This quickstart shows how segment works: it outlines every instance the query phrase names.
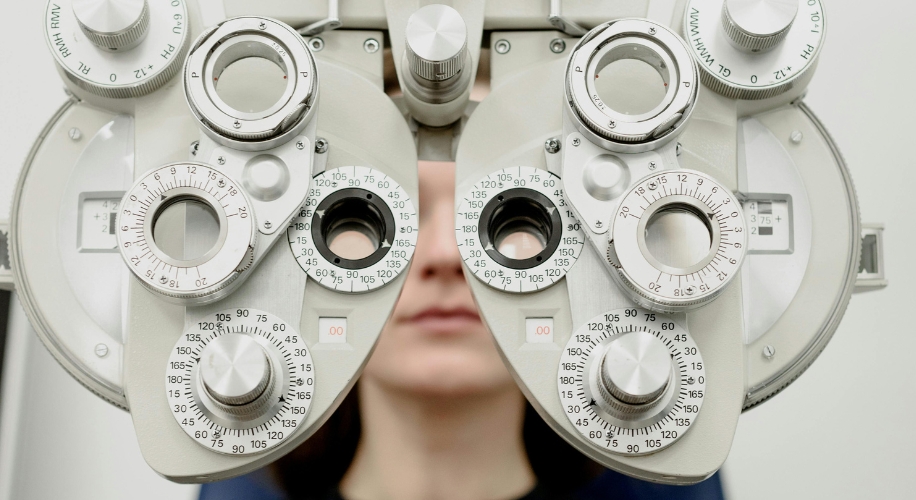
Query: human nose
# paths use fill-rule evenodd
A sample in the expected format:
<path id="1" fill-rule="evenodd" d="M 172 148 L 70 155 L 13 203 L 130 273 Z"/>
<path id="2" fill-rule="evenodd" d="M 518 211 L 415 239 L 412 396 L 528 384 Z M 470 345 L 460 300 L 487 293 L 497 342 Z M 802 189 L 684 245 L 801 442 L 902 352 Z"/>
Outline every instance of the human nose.
<path id="1" fill-rule="evenodd" d="M 421 219 L 420 229 L 414 263 L 420 271 L 420 275 L 422 279 L 464 280 L 464 276 L 456 240 L 452 207 L 453 201 L 452 197 L 441 197 L 432 203 L 430 214 Z"/>

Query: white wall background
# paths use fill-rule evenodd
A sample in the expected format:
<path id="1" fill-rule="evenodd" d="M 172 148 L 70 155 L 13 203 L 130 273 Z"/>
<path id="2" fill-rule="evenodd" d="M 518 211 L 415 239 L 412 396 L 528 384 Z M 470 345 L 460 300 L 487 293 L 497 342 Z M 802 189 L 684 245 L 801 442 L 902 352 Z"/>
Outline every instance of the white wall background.
<path id="1" fill-rule="evenodd" d="M 843 151 L 857 185 L 863 221 L 886 222 L 886 268 L 891 284 L 885 291 L 855 296 L 835 337 L 815 364 L 781 395 L 742 416 L 724 475 L 728 497 L 740 500 L 771 498 L 913 498 L 916 493 L 916 433 L 912 426 L 916 403 L 916 325 L 909 316 L 916 302 L 916 266 L 911 249 L 916 247 L 916 223 L 911 210 L 916 171 L 912 145 L 916 143 L 916 67 L 915 3 L 827 0 L 828 40 L 806 100 L 823 121 Z M 16 500 L 55 498 L 192 498 L 195 490 L 174 486 L 154 474 L 143 464 L 126 414 L 96 399 L 66 375 L 30 332 L 20 327 L 13 330 L 17 362 L 42 378 L 40 383 L 18 386 L 18 395 L 32 406 L 43 400 L 44 415 L 20 414 L 26 423 L 16 440 L 17 456 L 0 456 L 0 498 L 11 488 L 30 486 L 31 495 L 13 494 Z M 43 0 L 4 3 L 4 27 L 0 35 L 0 219 L 7 216 L 16 174 L 39 131 L 64 99 L 62 87 L 40 35 Z M 4 399 L 15 393 L 6 379 Z"/>

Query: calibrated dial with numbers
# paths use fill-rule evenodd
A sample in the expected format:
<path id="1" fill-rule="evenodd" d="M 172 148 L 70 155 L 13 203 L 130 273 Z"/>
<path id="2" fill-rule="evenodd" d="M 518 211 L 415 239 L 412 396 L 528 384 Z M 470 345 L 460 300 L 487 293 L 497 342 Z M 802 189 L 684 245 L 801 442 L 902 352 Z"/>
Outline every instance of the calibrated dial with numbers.
<path id="1" fill-rule="evenodd" d="M 702 82 L 708 87 L 724 96 L 739 99 L 761 99 L 778 95 L 790 89 L 795 81 L 813 67 L 824 40 L 825 26 L 824 8 L 820 0 L 798 0 L 798 9 L 790 25 L 779 32 L 778 42 L 772 46 L 768 43 L 761 45 L 762 49 L 754 52 L 737 44 L 728 34 L 754 30 L 741 30 L 727 29 L 736 22 L 750 23 L 761 20 L 765 13 L 748 13 L 747 19 L 739 18 L 724 12 L 724 0 L 690 0 L 685 9 L 684 32 L 691 50 L 701 69 Z M 756 47 L 746 36 L 742 39 L 749 47 Z M 767 2 L 757 2 L 756 7 L 764 7 Z M 767 18 L 775 17 L 774 12 Z M 723 28 L 723 15 L 726 20 Z"/>
<path id="2" fill-rule="evenodd" d="M 295 433 L 309 411 L 315 385 L 315 370 L 309 350 L 304 340 L 292 326 L 272 314 L 255 309 L 241 308 L 222 311 L 203 318 L 196 325 L 183 333 L 170 355 L 166 372 L 166 390 L 170 409 L 181 428 L 199 444 L 215 452 L 233 455 L 244 455 L 262 452 L 276 446 Z"/>
<path id="3" fill-rule="evenodd" d="M 649 175 L 638 182 L 623 196 L 612 223 L 608 259 L 618 272 L 611 274 L 639 305 L 661 312 L 677 312 L 703 305 L 717 296 L 739 271 L 746 252 L 746 230 L 741 205 L 729 190 L 707 175 L 692 170 L 672 170 Z M 682 219 L 671 224 L 666 218 L 673 215 Z"/>
<path id="4" fill-rule="evenodd" d="M 476 277 L 493 288 L 516 293 L 532 292 L 549 287 L 563 278 L 578 258 L 585 240 L 578 221 L 565 198 L 561 178 L 547 171 L 529 166 L 517 166 L 503 169 L 492 173 L 480 181 L 461 199 L 456 218 L 456 234 L 459 250 L 465 263 Z M 517 234 L 528 234 L 527 238 L 537 240 L 536 247 L 522 255 L 518 245 L 503 245 Z"/>
<path id="5" fill-rule="evenodd" d="M 293 221 L 287 233 L 290 247 L 301 268 L 320 285 L 339 292 L 356 293 L 372 291 L 389 283 L 408 267 L 414 251 L 418 234 L 418 220 L 417 211 L 408 194 L 395 180 L 381 171 L 366 166 L 345 166 L 323 172 L 314 178 L 305 206 Z"/>
<path id="6" fill-rule="evenodd" d="M 637 308 L 615 310 L 596 316 L 576 330 L 568 342 L 561 356 L 557 373 L 559 394 L 563 409 L 572 424 L 590 443 L 603 450 L 626 455 L 643 455 L 656 452 L 672 444 L 686 433 L 697 417 L 703 402 L 705 387 L 705 371 L 699 350 L 688 332 L 669 317 Z"/>
<path id="7" fill-rule="evenodd" d="M 122 200 L 118 226 L 118 245 L 127 266 L 146 287 L 168 298 L 179 300 L 205 297 L 219 291 L 237 278 L 251 263 L 257 235 L 256 225 L 249 201 L 243 190 L 231 179 L 218 170 L 205 164 L 187 162 L 168 165 L 150 171 L 138 180 Z M 169 255 L 155 242 L 154 233 L 159 216 L 173 204 L 188 201 L 195 202 L 206 206 L 215 214 L 219 225 L 219 236 L 210 251 L 192 260 L 180 260 Z"/>
<path id="8" fill-rule="evenodd" d="M 184 0 L 159 0 L 147 2 L 149 11 L 143 14 L 147 19 L 136 28 L 146 30 L 144 35 L 136 35 L 124 41 L 131 41 L 128 47 L 100 47 L 96 45 L 107 40 L 117 41 L 118 37 L 90 38 L 84 31 L 90 28 L 78 20 L 71 0 L 58 1 L 53 0 L 48 2 L 44 23 L 46 41 L 56 61 L 70 80 L 83 89 L 103 97 L 118 98 L 138 97 L 156 90 L 175 75 L 181 67 L 189 45 L 189 32 L 187 9 Z M 76 10 L 84 16 L 98 14 L 98 10 L 107 7 L 100 4 Z M 114 2 L 108 2 L 107 8 L 117 8 Z"/>

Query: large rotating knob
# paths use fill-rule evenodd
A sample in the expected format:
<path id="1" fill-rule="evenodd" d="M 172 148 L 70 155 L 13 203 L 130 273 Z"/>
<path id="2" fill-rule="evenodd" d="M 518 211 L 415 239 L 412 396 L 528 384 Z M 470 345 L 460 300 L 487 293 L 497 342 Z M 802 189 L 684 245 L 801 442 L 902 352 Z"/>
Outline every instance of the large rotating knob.
<path id="1" fill-rule="evenodd" d="M 608 403 L 625 412 L 639 411 L 639 406 L 654 402 L 665 392 L 672 376 L 673 367 L 670 353 L 660 339 L 645 331 L 637 331 L 623 335 L 609 344 L 601 362 L 600 373 L 599 391 Z M 618 400 L 626 405 L 614 404 Z"/>
<path id="2" fill-rule="evenodd" d="M 72 4 L 73 12 L 82 31 L 92 44 L 104 50 L 116 51 L 129 49 L 138 44 L 146 34 L 149 26 L 150 16 L 149 6 L 147 0 L 73 0 Z"/>
<path id="3" fill-rule="evenodd" d="M 266 352 L 251 336 L 240 333 L 222 335 L 207 344 L 201 354 L 200 365 L 200 376 L 207 394 L 215 401 L 229 407 L 239 407 L 254 403 L 264 396 L 271 378 L 271 366 Z"/>
<path id="4" fill-rule="evenodd" d="M 742 49 L 753 52 L 761 52 L 771 49 L 784 39 L 788 33 L 796 17 L 799 6 L 798 0 L 725 0 L 722 9 L 722 24 L 726 34 L 735 45 Z"/>
<path id="5" fill-rule="evenodd" d="M 459 74 L 464 68 L 467 52 L 467 27 L 459 13 L 450 6 L 435 4 L 423 7 L 412 14 L 408 20 L 406 32 L 406 55 L 412 75 L 431 82 L 442 82 Z"/>

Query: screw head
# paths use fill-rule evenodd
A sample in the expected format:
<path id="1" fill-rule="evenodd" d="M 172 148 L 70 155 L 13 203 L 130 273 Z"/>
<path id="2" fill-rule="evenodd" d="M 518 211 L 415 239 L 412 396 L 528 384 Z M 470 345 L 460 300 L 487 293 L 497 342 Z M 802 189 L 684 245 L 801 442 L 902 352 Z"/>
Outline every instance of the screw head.
<path id="1" fill-rule="evenodd" d="M 767 359 L 771 359 L 775 356 L 776 350 L 772 345 L 765 345 L 763 349 L 763 354 Z"/>
<path id="2" fill-rule="evenodd" d="M 692 377 L 688 377 L 687 381 L 687 385 L 692 385 L 695 383 L 695 379 Z"/>
<path id="3" fill-rule="evenodd" d="M 511 44 L 505 39 L 501 39 L 496 41 L 494 45 L 494 50 L 499 54 L 505 54 L 509 52 L 511 48 Z"/>
<path id="4" fill-rule="evenodd" d="M 321 51 L 324 47 L 324 42 L 322 38 L 318 37 L 314 37 L 308 40 L 308 45 L 313 52 Z"/>
<path id="5" fill-rule="evenodd" d="M 218 157 L 217 161 L 219 165 L 223 165 L 227 162 L 226 161 L 225 157 L 221 156 L 219 157 Z M 225 182 L 225 181 L 221 179 L 221 184 L 224 184 Z M 222 187 L 222 186 L 223 185 L 219 186 Z"/>
<path id="6" fill-rule="evenodd" d="M 612 128 L 616 128 L 616 121 L 612 120 L 610 121 L 609 122 L 609 127 Z"/>
<path id="7" fill-rule="evenodd" d="M 263 224 L 264 228 L 267 229 L 271 229 L 272 225 L 272 222 L 269 220 L 265 220 Z"/>
<path id="8" fill-rule="evenodd" d="M 555 138 L 550 138 L 545 143 L 545 149 L 548 153 L 553 154 L 557 153 L 561 149 L 561 145 L 560 141 Z"/>
<path id="9" fill-rule="evenodd" d="M 264 22 L 260 22 L 259 27 L 259 29 L 264 30 L 266 29 L 266 23 Z"/>
<path id="10" fill-rule="evenodd" d="M 103 343 L 98 343 L 95 347 L 94 351 L 97 356 L 101 358 L 104 358 L 109 353 L 109 349 L 107 345 Z"/>
<path id="11" fill-rule="evenodd" d="M 68 135 L 71 139 L 72 140 L 76 141 L 80 140 L 81 136 L 82 135 L 80 130 L 76 127 L 72 128 L 68 131 Z"/>
<path id="12" fill-rule="evenodd" d="M 329 142 L 325 139 L 320 137 L 316 139 L 315 146 L 315 153 L 319 154 L 323 154 L 327 152 L 329 148 Z"/>
<path id="13" fill-rule="evenodd" d="M 649 170 L 654 170 L 658 167 L 657 166 L 656 162 L 652 161 L 650 161 L 648 166 Z"/>
<path id="14" fill-rule="evenodd" d="M 552 52 L 558 54 L 564 52 L 566 47 L 566 42 L 562 39 L 556 38 L 551 41 L 549 47 Z"/>
<path id="15" fill-rule="evenodd" d="M 603 227 L 603 222 L 601 220 L 597 220 L 595 223 L 595 226 L 599 228 L 602 227 Z"/>
<path id="16" fill-rule="evenodd" d="M 654 27 L 650 27 L 648 32 L 649 32 L 650 35 L 653 35 L 657 33 L 657 29 Z"/>
<path id="17" fill-rule="evenodd" d="M 803 138 L 803 134 L 801 131 L 795 130 L 790 134 L 790 138 L 791 142 L 795 144 L 799 144 L 802 140 Z"/>
<path id="18" fill-rule="evenodd" d="M 233 123 L 233 127 L 237 129 L 239 129 L 241 126 L 241 124 L 239 120 L 237 120 Z"/>
<path id="19" fill-rule="evenodd" d="M 303 141 L 299 140 L 301 141 L 297 141 L 296 145 L 297 149 L 302 150 L 305 148 Z"/>
<path id="20" fill-rule="evenodd" d="M 193 141 L 190 145 L 190 155 L 192 156 L 196 156 L 198 152 L 199 148 L 199 141 Z"/>
<path id="21" fill-rule="evenodd" d="M 218 184 L 218 187 L 222 188 L 226 186 L 226 182 L 224 179 L 220 179 L 217 184 Z"/>
<path id="22" fill-rule="evenodd" d="M 572 145 L 577 147 L 578 146 L 579 146 L 581 142 L 580 139 L 576 138 L 574 138 L 572 142 Z"/>
<path id="23" fill-rule="evenodd" d="M 657 181 L 652 181 L 646 186 L 651 190 L 656 190 L 658 186 L 659 185 L 655 182 Z"/>
<path id="24" fill-rule="evenodd" d="M 165 284 L 168 282 L 168 278 L 165 276 L 161 276 L 159 281 L 160 281 L 161 284 Z"/>
<path id="25" fill-rule="evenodd" d="M 376 52 L 380 49 L 380 43 L 375 38 L 370 38 L 364 41 L 363 47 L 366 52 L 372 54 Z"/>
<path id="26" fill-rule="evenodd" d="M 686 287 L 685 291 L 687 295 L 693 295 L 696 291 L 696 287 L 692 285 Z"/>

